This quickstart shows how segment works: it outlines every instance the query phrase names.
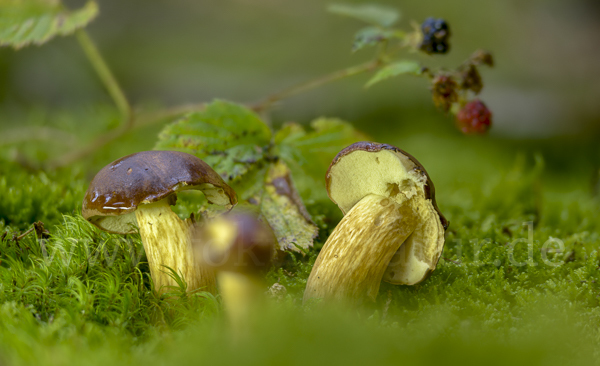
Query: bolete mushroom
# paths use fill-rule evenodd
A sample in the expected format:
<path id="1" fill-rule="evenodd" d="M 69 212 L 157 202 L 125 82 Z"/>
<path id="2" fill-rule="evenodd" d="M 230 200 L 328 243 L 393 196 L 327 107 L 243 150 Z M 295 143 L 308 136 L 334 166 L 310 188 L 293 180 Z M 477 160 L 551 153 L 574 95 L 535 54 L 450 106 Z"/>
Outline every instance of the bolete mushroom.
<path id="1" fill-rule="evenodd" d="M 326 175 L 326 184 L 329 197 L 342 211 L 345 215 L 324 245 L 310 274 L 304 296 L 305 301 L 312 298 L 336 299 L 357 303 L 367 298 L 375 300 L 382 279 L 393 284 L 413 285 L 422 281 L 435 269 L 444 245 L 444 235 L 448 223 L 437 207 L 433 183 L 424 168 L 414 157 L 400 149 L 390 145 L 370 142 L 358 142 L 343 149 L 333 160 Z"/>
<path id="2" fill-rule="evenodd" d="M 269 268 L 276 248 L 277 240 L 270 226 L 254 217 L 247 214 L 231 213 L 203 223 L 197 227 L 194 243 L 197 256 L 205 265 L 213 268 L 217 273 L 217 281 L 220 293 L 226 313 L 233 331 L 238 335 L 247 329 L 247 325 L 264 295 L 265 287 L 261 274 Z"/>
<path id="3" fill-rule="evenodd" d="M 200 289 L 214 293 L 216 288 L 214 273 L 210 269 L 203 267 L 194 260 L 191 242 L 191 220 L 182 220 L 171 210 L 170 205 L 175 205 L 177 192 L 185 190 L 198 190 L 203 192 L 209 203 L 225 206 L 234 206 L 237 202 L 235 193 L 209 165 L 193 155 L 175 151 L 144 151 L 121 158 L 111 163 L 98 172 L 90 184 L 83 200 L 82 209 L 83 217 L 102 230 L 120 234 L 134 233 L 138 227 L 142 242 L 147 256 L 154 287 L 160 294 L 166 292 L 170 286 L 178 286 L 165 267 L 171 268 L 186 281 L 188 291 Z"/>

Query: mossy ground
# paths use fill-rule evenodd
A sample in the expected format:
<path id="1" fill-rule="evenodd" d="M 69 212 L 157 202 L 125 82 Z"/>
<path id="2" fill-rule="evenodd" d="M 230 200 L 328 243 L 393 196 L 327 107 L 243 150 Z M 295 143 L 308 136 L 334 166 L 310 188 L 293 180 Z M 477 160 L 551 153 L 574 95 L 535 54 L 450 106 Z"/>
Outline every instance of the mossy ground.
<path id="1" fill-rule="evenodd" d="M 307 255 L 289 254 L 266 278 L 269 285 L 277 282 L 287 288 L 287 294 L 257 315 L 251 337 L 233 342 L 222 316 L 220 300 L 202 293 L 184 295 L 180 288 L 161 298 L 153 295 L 139 235 L 123 237 L 100 232 L 79 216 L 80 203 L 90 177 L 107 156 L 122 150 L 127 153 L 150 148 L 155 140 L 145 140 L 140 136 L 156 136 L 150 131 L 100 152 L 93 161 L 49 173 L 31 172 L 3 157 L 0 163 L 0 232 L 7 232 L 0 243 L 0 365 L 143 364 L 321 364 L 353 363 L 374 364 L 466 364 L 589 365 L 598 361 L 600 314 L 599 201 L 590 185 L 598 158 L 594 141 L 553 141 L 521 142 L 463 137 L 454 132 L 428 133 L 393 131 L 373 135 L 375 140 L 394 144 L 412 153 L 426 166 L 436 185 L 439 206 L 451 223 L 444 255 L 432 277 L 416 287 L 382 285 L 377 302 L 360 311 L 301 304 L 302 292 L 318 250 L 341 215 L 329 202 L 306 202 L 322 232 L 315 246 Z M 22 232 L 40 219 L 52 233 L 48 239 L 36 238 L 34 233 L 15 243 L 12 234 Z M 189 196 L 178 203 L 181 214 L 195 210 L 196 196 Z"/>

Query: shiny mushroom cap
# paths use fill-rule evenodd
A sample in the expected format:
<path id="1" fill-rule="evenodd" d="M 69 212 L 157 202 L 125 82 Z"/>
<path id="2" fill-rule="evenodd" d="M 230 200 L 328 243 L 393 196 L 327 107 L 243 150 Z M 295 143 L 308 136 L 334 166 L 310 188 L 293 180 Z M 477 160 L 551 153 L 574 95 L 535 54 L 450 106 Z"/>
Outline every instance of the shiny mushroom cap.
<path id="1" fill-rule="evenodd" d="M 174 151 L 145 151 L 123 157 L 111 163 L 98 172 L 90 184 L 83 200 L 82 209 L 83 217 L 101 229 L 109 232 L 123 234 L 136 232 L 134 226 L 136 222 L 134 211 L 141 205 L 156 202 L 164 199 L 183 190 L 199 190 L 203 192 L 210 203 L 226 206 L 235 205 L 237 201 L 235 193 L 211 167 L 199 158 L 186 153 Z"/>
<path id="2" fill-rule="evenodd" d="M 248 214 L 230 213 L 199 225 L 194 236 L 196 252 L 203 262 L 216 270 L 251 274 L 268 269 L 275 251 L 277 240 L 274 233 L 269 225 Z"/>

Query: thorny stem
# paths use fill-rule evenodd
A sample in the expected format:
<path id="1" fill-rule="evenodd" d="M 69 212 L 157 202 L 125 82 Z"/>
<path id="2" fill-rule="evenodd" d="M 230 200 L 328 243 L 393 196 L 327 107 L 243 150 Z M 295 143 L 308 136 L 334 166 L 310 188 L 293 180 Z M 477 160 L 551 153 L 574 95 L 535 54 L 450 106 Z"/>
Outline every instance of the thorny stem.
<path id="1" fill-rule="evenodd" d="M 44 165 L 44 169 L 56 169 L 70 164 L 91 154 L 95 151 L 116 140 L 131 130 L 151 125 L 204 107 L 204 103 L 189 105 L 185 105 L 167 109 L 150 118 L 136 118 L 129 103 L 122 90 L 94 43 L 85 30 L 77 30 L 76 36 L 88 59 L 98 74 L 123 117 L 124 122 L 121 128 L 109 131 L 99 136 L 83 148 L 71 151 Z M 381 49 L 378 57 L 366 63 L 337 71 L 293 86 L 275 93 L 254 104 L 249 106 L 258 113 L 266 111 L 276 103 L 287 98 L 337 80 L 375 70 L 386 62 L 379 56 L 383 53 Z"/>
<path id="2" fill-rule="evenodd" d="M 298 84 L 275 93 L 265 98 L 261 101 L 251 106 L 252 109 L 257 112 L 261 112 L 270 108 L 274 104 L 282 100 L 306 91 L 343 78 L 375 70 L 382 64 L 382 60 L 376 59 L 360 65 L 351 67 L 337 71 L 309 81 Z"/>
<path id="3" fill-rule="evenodd" d="M 124 127 L 129 128 L 133 123 L 132 113 L 130 105 L 125 95 L 111 71 L 98 50 L 96 46 L 85 30 L 81 29 L 76 32 L 77 39 L 85 54 L 103 83 L 120 112 L 123 118 Z"/>

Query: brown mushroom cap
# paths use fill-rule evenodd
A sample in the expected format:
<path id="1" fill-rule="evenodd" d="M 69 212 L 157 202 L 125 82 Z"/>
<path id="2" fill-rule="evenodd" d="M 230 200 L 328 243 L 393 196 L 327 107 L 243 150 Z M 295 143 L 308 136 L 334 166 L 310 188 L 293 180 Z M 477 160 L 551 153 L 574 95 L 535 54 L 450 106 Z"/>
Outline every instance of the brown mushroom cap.
<path id="1" fill-rule="evenodd" d="M 126 156 L 111 163 L 98 172 L 90 184 L 83 200 L 82 209 L 82 216 L 100 228 L 106 231 L 123 234 L 131 233 L 135 231 L 131 224 L 136 224 L 134 212 L 140 204 L 145 204 L 159 201 L 177 192 L 185 190 L 199 190 L 203 192 L 210 203 L 221 205 L 235 205 L 237 201 L 235 193 L 211 167 L 199 158 L 186 153 L 175 151 L 145 151 Z"/>
<path id="2" fill-rule="evenodd" d="M 225 271 L 245 273 L 249 274 L 268 269 L 275 251 L 277 240 L 273 231 L 269 225 L 248 214 L 235 213 L 224 215 L 204 223 L 198 227 L 194 235 L 196 252 L 205 264 L 219 271 Z"/>
<path id="3" fill-rule="evenodd" d="M 411 285 L 422 281 L 435 269 L 444 245 L 444 232 L 449 224 L 439 210 L 435 198 L 435 188 L 426 170 L 413 156 L 398 148 L 390 145 L 371 142 L 358 142 L 343 149 L 333 160 L 326 175 L 326 184 L 329 197 L 345 214 L 358 202 L 368 195 L 373 194 L 394 199 L 398 202 L 414 197 L 418 200 L 412 200 L 414 213 L 420 217 L 420 224 L 393 257 L 383 277 L 386 282 Z"/>

